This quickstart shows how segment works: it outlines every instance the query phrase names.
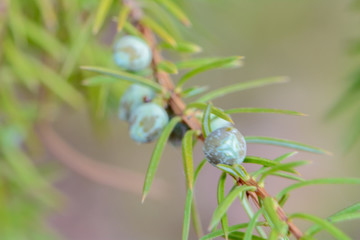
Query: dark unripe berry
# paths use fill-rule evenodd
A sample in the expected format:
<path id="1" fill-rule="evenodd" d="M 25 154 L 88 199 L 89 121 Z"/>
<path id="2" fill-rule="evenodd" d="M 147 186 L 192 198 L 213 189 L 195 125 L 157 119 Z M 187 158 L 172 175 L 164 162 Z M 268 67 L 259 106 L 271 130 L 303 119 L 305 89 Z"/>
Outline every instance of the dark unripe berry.
<path id="1" fill-rule="evenodd" d="M 145 102 L 151 101 L 155 96 L 155 94 L 153 90 L 145 86 L 137 84 L 133 84 L 126 90 L 121 99 L 120 102 L 119 112 L 118 115 L 121 120 L 125 120 L 125 121 L 129 120 L 131 113 L 139 106 Z"/>
<path id="2" fill-rule="evenodd" d="M 204 143 L 203 150 L 207 160 L 213 165 L 222 164 L 231 165 L 238 164 L 242 163 L 246 155 L 246 143 L 244 138 L 240 132 L 236 128 L 232 127 L 224 127 L 215 130 L 208 135 Z"/>
<path id="3" fill-rule="evenodd" d="M 185 123 L 181 122 L 179 122 L 174 128 L 170 136 L 169 135 L 169 140 L 172 145 L 178 147 L 176 146 L 180 146 L 182 144 L 182 140 L 187 130 L 188 132 L 189 128 Z"/>
<path id="4" fill-rule="evenodd" d="M 140 38 L 133 36 L 124 36 L 117 41 L 114 48 L 114 59 L 116 64 L 121 67 L 127 70 L 133 71 L 137 71 L 142 70 L 149 66 L 151 62 L 152 56 L 151 50 L 145 41 Z"/>
<path id="5" fill-rule="evenodd" d="M 167 112 L 160 106 L 154 103 L 145 103 L 136 108 L 131 114 L 129 122 L 130 124 L 129 133 L 131 138 L 135 141 L 141 143 L 147 143 L 157 139 L 168 122 L 169 120 Z"/>

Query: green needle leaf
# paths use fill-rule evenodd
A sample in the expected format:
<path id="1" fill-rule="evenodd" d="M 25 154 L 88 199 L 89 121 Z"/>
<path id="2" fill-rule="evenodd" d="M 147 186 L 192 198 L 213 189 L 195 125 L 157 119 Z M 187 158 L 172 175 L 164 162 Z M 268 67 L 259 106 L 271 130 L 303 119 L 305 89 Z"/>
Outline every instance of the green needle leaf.
<path id="1" fill-rule="evenodd" d="M 296 154 L 298 152 L 291 152 L 280 156 L 272 161 L 273 165 L 274 166 L 278 165 L 280 162 Z M 261 174 L 267 171 L 269 166 L 264 165 L 264 166 L 259 169 L 259 170 L 252 172 L 252 176 L 255 178 Z M 283 171 L 287 171 L 293 173 L 297 173 L 297 172 L 292 170 L 286 169 L 283 168 Z M 295 167 L 294 165 L 293 167 Z"/>
<path id="2" fill-rule="evenodd" d="M 204 65 L 194 69 L 185 74 L 179 81 L 177 85 L 177 87 L 181 87 L 192 77 L 198 74 L 212 69 L 219 68 L 223 67 L 225 65 L 230 64 L 234 62 L 237 62 L 243 58 L 243 57 L 236 56 L 234 57 L 230 57 L 222 59 L 219 59 Z"/>
<path id="3" fill-rule="evenodd" d="M 341 214 L 339 215 L 335 214 L 327 218 L 327 221 L 334 223 L 345 221 L 347 221 L 360 218 L 360 212 L 351 212 L 349 213 Z M 306 231 L 305 236 L 309 236 L 311 237 L 320 231 L 321 231 L 322 228 L 320 226 L 316 225 L 315 225 L 311 227 Z"/>
<path id="4" fill-rule="evenodd" d="M 109 86 L 102 86 L 97 89 L 97 95 L 95 103 L 94 101 L 95 108 L 94 110 L 96 114 L 99 118 L 104 118 L 107 108 L 107 102 L 109 95 Z"/>
<path id="5" fill-rule="evenodd" d="M 225 95 L 239 91 L 255 88 L 277 83 L 282 83 L 287 82 L 287 78 L 283 77 L 273 77 L 269 78 L 265 78 L 251 81 L 247 82 L 244 82 L 232 85 L 221 88 L 218 89 L 208 93 L 198 99 L 197 102 L 206 102 Z"/>
<path id="6" fill-rule="evenodd" d="M 83 26 L 81 30 L 76 34 L 76 39 L 75 36 L 70 47 L 69 52 L 68 52 L 64 61 L 60 72 L 65 78 L 67 78 L 71 75 L 74 70 L 78 65 L 79 58 L 82 56 L 83 50 L 90 40 L 91 36 L 91 28 L 92 20 L 90 17 Z"/>
<path id="7" fill-rule="evenodd" d="M 79 108 L 84 104 L 84 100 L 81 94 L 68 82 L 64 79 L 56 72 L 52 69 L 44 65 L 39 61 L 29 56 L 28 63 L 32 68 L 36 70 L 39 80 L 47 87 L 57 95 L 65 102 L 71 105 L 75 108 Z"/>
<path id="8" fill-rule="evenodd" d="M 287 194 L 283 195 L 283 197 L 281 199 L 280 198 L 278 202 L 280 206 L 284 206 L 284 205 L 290 196 L 289 194 Z"/>
<path id="9" fill-rule="evenodd" d="M 116 78 L 125 81 L 133 83 L 141 84 L 147 86 L 151 88 L 157 92 L 162 92 L 162 86 L 146 78 L 133 74 L 121 71 L 110 70 L 105 68 L 97 67 L 86 66 L 82 66 L 81 69 L 102 74 Z M 91 81 L 89 82 L 84 82 L 85 85 L 94 85 Z M 95 81 L 95 84 L 99 83 Z"/>
<path id="10" fill-rule="evenodd" d="M 279 199 L 284 195 L 295 189 L 306 186 L 318 184 L 360 184 L 360 179 L 358 178 L 322 178 L 320 179 L 307 180 L 300 182 L 296 183 L 285 188 L 277 194 L 276 198 Z"/>
<path id="11" fill-rule="evenodd" d="M 161 38 L 165 41 L 172 46 L 176 46 L 177 44 L 175 39 L 160 25 L 150 18 L 148 17 L 143 17 L 141 20 L 142 23 L 147 26 L 151 29 L 156 33 L 158 34 L 160 38 Z"/>
<path id="12" fill-rule="evenodd" d="M 277 213 L 277 204 L 273 198 L 271 197 L 266 197 L 263 201 L 264 210 L 266 211 L 266 215 L 269 219 L 267 220 L 271 220 L 268 222 L 273 226 L 274 230 L 278 233 L 282 233 L 286 224 L 280 219 Z"/>
<path id="13" fill-rule="evenodd" d="M 113 0 L 101 0 L 98 7 L 97 11 L 93 28 L 93 33 L 96 34 L 97 34 L 100 29 L 101 28 L 108 13 L 112 4 Z"/>
<path id="14" fill-rule="evenodd" d="M 233 232 L 229 235 L 229 239 L 232 240 L 243 240 L 245 235 L 245 233 L 243 232 Z M 262 238 L 255 235 L 252 235 L 252 240 L 267 240 L 264 238 Z"/>
<path id="15" fill-rule="evenodd" d="M 186 26 L 190 26 L 191 24 L 190 20 L 189 19 L 186 15 L 181 9 L 181 8 L 174 3 L 174 1 L 170 0 L 156 0 L 160 3 L 171 13 L 177 18 Z"/>
<path id="16" fill-rule="evenodd" d="M 256 187 L 250 186 L 237 186 L 231 191 L 217 207 L 214 212 L 212 219 L 210 223 L 209 228 L 210 229 L 214 228 L 216 226 L 227 211 L 230 206 L 236 198 L 241 192 L 250 191 L 255 191 L 256 189 Z"/>
<path id="17" fill-rule="evenodd" d="M 206 138 L 211 132 L 211 128 L 210 124 L 211 120 L 210 121 L 210 116 L 212 105 L 213 104 L 208 104 L 205 111 L 204 111 L 202 119 L 202 130 L 204 138 Z"/>
<path id="18" fill-rule="evenodd" d="M 239 177 L 245 181 L 249 179 L 249 177 L 247 173 L 244 168 L 240 165 L 235 165 L 231 166 L 223 164 L 218 164 L 215 166 L 221 170 L 229 174 L 235 178 L 237 178 Z"/>
<path id="19" fill-rule="evenodd" d="M 191 212 L 193 196 L 193 191 L 189 188 L 187 192 L 187 196 L 186 197 L 184 214 L 183 225 L 182 240 L 187 240 L 188 238 L 190 226 Z"/>
<path id="20" fill-rule="evenodd" d="M 338 212 L 332 215 L 333 217 L 353 213 L 357 211 L 360 211 L 360 202 L 358 203 L 357 203 L 353 205 L 351 205 L 351 206 L 341 210 Z"/>
<path id="21" fill-rule="evenodd" d="M 360 212 L 355 212 L 357 213 L 351 213 L 335 216 L 330 218 L 329 220 L 332 222 L 339 222 L 351 220 L 355 219 L 359 219 L 360 217 Z"/>
<path id="22" fill-rule="evenodd" d="M 13 42 L 7 39 L 4 39 L 2 43 L 3 55 L 9 63 L 14 73 L 25 86 L 29 89 L 35 92 L 36 91 L 38 87 L 38 83 L 37 76 L 38 74 L 34 68 L 28 64 L 28 58 L 27 60 L 25 56 L 26 56 L 23 52 L 16 48 L 16 47 Z"/>
<path id="23" fill-rule="evenodd" d="M 327 221 L 318 217 L 308 214 L 300 213 L 296 213 L 289 216 L 289 219 L 298 218 L 299 218 L 310 221 L 315 223 L 321 227 L 326 230 L 331 234 L 337 239 L 342 240 L 352 240 L 347 235 L 333 225 Z"/>
<path id="24" fill-rule="evenodd" d="M 198 209 L 196 203 L 194 195 L 193 197 L 191 211 L 192 220 L 194 229 L 198 237 L 199 238 L 204 235 L 203 232 L 201 221 Z"/>
<path id="25" fill-rule="evenodd" d="M 269 137 L 255 136 L 246 136 L 245 139 L 247 143 L 255 143 L 266 144 L 275 145 L 279 146 L 286 147 L 298 150 L 310 152 L 320 154 L 326 154 L 331 155 L 331 153 L 323 149 L 316 147 L 293 141 L 284 139 L 273 138 Z"/>
<path id="26" fill-rule="evenodd" d="M 185 98 L 192 97 L 203 93 L 204 92 L 208 90 L 208 87 L 206 86 L 201 86 L 203 87 L 194 86 L 196 87 L 191 87 L 182 91 L 181 94 L 182 97 Z"/>
<path id="27" fill-rule="evenodd" d="M 277 109 L 267 108 L 237 108 L 233 109 L 229 109 L 224 111 L 224 112 L 229 114 L 238 113 L 269 113 L 282 114 L 293 115 L 302 116 L 306 116 L 308 115 L 298 112 L 294 111 Z"/>
<path id="28" fill-rule="evenodd" d="M 266 166 L 274 166 L 278 165 L 278 163 L 273 161 L 273 160 L 268 159 L 254 156 L 246 156 L 245 160 L 244 158 L 244 163 L 252 163 L 261 165 Z"/>
<path id="29" fill-rule="evenodd" d="M 36 0 L 38 6 L 42 16 L 44 22 L 48 28 L 53 28 L 57 25 L 57 21 L 58 21 L 54 7 L 54 5 L 51 1 L 41 0 Z M 25 24 L 25 21 L 24 22 Z"/>
<path id="30" fill-rule="evenodd" d="M 281 239 L 281 234 L 274 229 L 271 229 L 271 230 L 268 240 L 276 240 Z"/>
<path id="31" fill-rule="evenodd" d="M 278 172 L 274 173 L 269 174 L 271 175 L 276 176 L 289 179 L 291 180 L 300 181 L 304 181 L 304 179 L 300 177 L 284 173 Z"/>
<path id="32" fill-rule="evenodd" d="M 212 239 L 218 237 L 223 236 L 223 230 L 216 230 L 200 238 L 200 240 L 205 240 Z M 228 228 L 229 232 L 230 233 L 235 231 L 239 229 L 246 228 L 248 227 L 248 223 L 241 223 L 243 224 L 239 224 L 231 226 Z M 264 224 L 264 222 L 258 222 L 254 224 L 257 226 L 265 225 Z M 254 237 L 253 240 L 255 239 Z"/>
<path id="33" fill-rule="evenodd" d="M 2 114 L 7 116 L 7 119 L 12 122 L 13 126 L 22 126 L 26 128 L 31 127 L 27 117 L 28 115 L 26 107 L 16 99 L 15 92 L 15 87 L 12 80 L 11 72 L 7 68 L 3 67 L 0 71 L 1 86 L 0 91 L 0 106 Z M 18 133 L 15 131 L 9 131 L 10 133 L 13 132 L 10 136 Z M 23 111 L 19 111 L 20 107 L 24 107 Z M 10 127 L 0 127 L 4 129 L 8 129 Z M 1 126 L 5 126 L 2 123 Z M 1 135 L 1 129 L 0 132 Z"/>
<path id="34" fill-rule="evenodd" d="M 26 33 L 26 29 L 24 21 L 26 21 L 26 19 L 20 16 L 24 15 L 24 14 L 20 12 L 23 12 L 22 7 L 20 2 L 15 1 L 11 1 L 11 5 L 9 1 L 8 0 L 7 2 L 8 10 L 6 15 L 8 15 L 8 26 L 13 35 L 14 43 L 15 44 L 19 46 L 22 46 L 27 44 L 25 33 Z M 6 14 L 2 14 L 1 19 L 2 23 L 1 21 L 2 29 L 4 25 L 5 26 L 4 15 Z M 2 37 L 2 40 L 6 40 L 6 39 L 10 40 L 10 38 L 6 38 Z"/>
<path id="35" fill-rule="evenodd" d="M 199 173 L 207 161 L 206 159 L 203 159 L 199 164 L 194 173 L 194 182 L 195 182 L 197 178 Z"/>
<path id="36" fill-rule="evenodd" d="M 145 40 L 144 37 L 140 31 L 130 23 L 127 20 L 124 24 L 124 30 L 128 33 L 132 35 L 136 36 L 144 40 Z"/>
<path id="37" fill-rule="evenodd" d="M 67 52 L 67 50 L 63 44 L 57 38 L 44 28 L 41 26 L 28 19 L 27 20 L 22 22 L 25 24 L 26 33 L 29 38 L 30 39 L 35 43 L 37 44 L 51 55 L 51 56 L 60 61 L 64 60 L 62 59 Z"/>
<path id="38" fill-rule="evenodd" d="M 213 106 L 211 106 L 211 113 L 212 113 L 221 118 L 232 123 L 233 123 L 233 121 L 228 114 L 225 113 L 221 110 L 220 109 Z M 186 109 L 195 108 L 202 110 L 205 110 L 207 108 L 208 104 L 195 102 L 187 105 Z"/>
<path id="39" fill-rule="evenodd" d="M 143 192 L 142 201 L 143 203 L 149 191 L 156 172 L 159 162 L 163 152 L 164 148 L 169 137 L 176 124 L 180 122 L 181 118 L 179 117 L 175 117 L 171 119 L 171 120 L 168 124 L 164 129 L 159 138 L 154 149 L 147 171 L 143 188 Z"/>
<path id="40" fill-rule="evenodd" d="M 195 198 L 193 194 L 193 196 L 191 209 L 191 213 L 194 229 L 197 234 L 198 237 L 202 236 L 203 234 L 202 226 L 198 210 L 196 204 Z M 194 173 L 194 186 L 197 179 L 199 172 L 200 172 L 207 161 L 206 159 L 203 159 L 198 165 Z"/>
<path id="41" fill-rule="evenodd" d="M 227 173 L 223 172 L 219 179 L 218 186 L 217 196 L 218 204 L 221 204 L 225 197 L 225 185 Z M 226 212 L 222 218 L 221 217 L 221 222 L 223 233 L 225 237 L 225 239 L 228 239 L 229 228 L 228 223 Z"/>
<path id="42" fill-rule="evenodd" d="M 266 177 L 267 176 L 275 173 L 278 171 L 284 171 L 294 173 L 298 173 L 293 169 L 296 167 L 304 165 L 309 164 L 309 161 L 305 161 L 303 160 L 301 161 L 297 161 L 288 163 L 278 164 L 267 169 L 261 170 L 260 172 L 260 170 L 256 172 L 256 176 L 260 174 L 263 174 L 260 181 L 264 180 Z"/>
<path id="43" fill-rule="evenodd" d="M 263 210 L 264 209 L 259 209 L 251 219 L 249 222 L 249 224 L 247 228 L 246 229 L 245 235 L 243 239 L 244 240 L 250 240 L 254 239 L 251 237 L 253 237 L 252 233 L 257 223 L 257 221 L 261 214 Z"/>
<path id="44" fill-rule="evenodd" d="M 182 53 L 198 53 L 202 51 L 202 48 L 199 46 L 193 43 L 181 41 L 177 41 L 177 44 L 174 46 L 168 43 L 164 42 L 158 45 L 161 47 L 165 49 L 175 50 L 176 51 Z M 177 67 L 182 66 L 177 63 Z"/>
<path id="45" fill-rule="evenodd" d="M 157 66 L 158 69 L 170 74 L 177 74 L 178 72 L 178 70 L 175 64 L 169 61 L 162 60 L 164 61 L 159 62 Z"/>
<path id="46" fill-rule="evenodd" d="M 119 12 L 117 24 L 117 31 L 119 32 L 123 29 L 127 19 L 128 19 L 129 14 L 131 9 L 128 5 L 123 5 Z"/>
<path id="47" fill-rule="evenodd" d="M 246 194 L 241 194 L 239 198 L 241 201 L 242 206 L 249 218 L 250 219 L 252 219 L 254 216 L 254 214 L 249 202 L 246 196 Z M 256 228 L 256 229 L 260 236 L 267 239 L 267 235 L 261 226 L 257 225 Z M 268 225 L 267 221 L 266 224 Z M 261 204 L 261 201 L 260 202 Z"/>
<path id="48" fill-rule="evenodd" d="M 144 11 L 148 17 L 154 20 L 158 23 L 175 39 L 177 39 L 182 38 L 182 34 L 180 31 L 179 24 L 175 21 L 174 20 L 173 16 L 169 11 L 156 1 L 143 1 L 141 5 Z"/>
<path id="49" fill-rule="evenodd" d="M 272 197 L 266 197 L 263 201 L 264 212 L 264 216 L 268 222 L 271 227 L 272 233 L 271 231 L 270 235 L 269 239 L 280 239 L 277 237 L 284 235 L 288 230 L 288 225 L 280 219 L 280 218 L 277 212 L 278 204 Z M 272 236 L 277 236 L 276 238 Z"/>
<path id="50" fill-rule="evenodd" d="M 240 176 L 240 175 L 233 167 L 226 165 L 222 164 L 218 164 L 217 167 L 224 172 L 228 173 L 229 174 L 233 177 L 236 178 Z"/>
<path id="51" fill-rule="evenodd" d="M 278 157 L 279 158 L 274 159 L 274 162 L 280 162 L 284 160 L 293 156 L 299 152 L 294 151 L 294 152 L 287 153 Z"/>
<path id="52" fill-rule="evenodd" d="M 187 69 L 198 68 L 202 66 L 207 65 L 214 62 L 218 61 L 222 58 L 193 58 L 185 60 L 176 63 L 177 67 L 180 69 Z M 242 62 L 240 61 L 236 61 L 217 67 L 220 68 L 231 68 L 238 67 L 242 65 Z"/>
<path id="53" fill-rule="evenodd" d="M 196 133 L 196 131 L 192 130 L 186 132 L 183 138 L 182 143 L 182 151 L 184 170 L 187 181 L 188 188 L 191 190 L 193 189 L 194 174 L 193 165 L 193 137 Z"/>
<path id="54" fill-rule="evenodd" d="M 119 81 L 119 80 L 112 77 L 111 77 L 104 75 L 98 75 L 96 76 L 95 76 L 88 78 L 83 81 L 84 85 L 89 86 L 89 87 L 94 86 L 96 87 L 105 85 L 109 84 L 118 83 Z"/>
<path id="55" fill-rule="evenodd" d="M 284 171 L 293 173 L 297 173 L 298 172 L 292 169 L 299 166 L 310 164 L 309 163 L 311 162 L 304 160 L 299 160 L 301 161 L 297 161 L 285 163 L 280 163 L 275 166 L 273 166 L 269 168 L 262 172 L 264 174 L 271 174 L 277 171 Z"/>

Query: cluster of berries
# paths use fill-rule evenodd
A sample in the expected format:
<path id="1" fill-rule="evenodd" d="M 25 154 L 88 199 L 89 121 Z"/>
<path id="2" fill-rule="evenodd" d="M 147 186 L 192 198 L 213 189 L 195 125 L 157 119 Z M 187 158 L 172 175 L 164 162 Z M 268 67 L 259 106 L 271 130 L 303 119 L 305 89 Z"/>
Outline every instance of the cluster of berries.
<path id="1" fill-rule="evenodd" d="M 119 118 L 129 122 L 129 133 L 131 138 L 135 141 L 141 143 L 148 143 L 155 140 L 161 133 L 163 129 L 167 124 L 169 120 L 167 112 L 159 105 L 150 101 L 154 99 L 155 93 L 150 89 L 141 85 L 133 84 L 126 91 L 121 99 L 120 103 L 119 114 Z"/>
<path id="2" fill-rule="evenodd" d="M 167 112 L 160 106 L 152 101 L 156 96 L 155 92 L 151 89 L 145 86 L 137 84 L 132 84 L 126 91 L 121 98 L 119 110 L 119 118 L 129 122 L 129 133 L 131 138 L 135 141 L 141 143 L 147 143 L 153 141 L 159 136 L 169 120 Z M 114 59 L 116 64 L 128 71 L 140 71 L 148 67 L 151 62 L 152 54 L 148 45 L 140 38 L 133 36 L 124 36 L 118 40 L 115 46 Z"/>
<path id="3" fill-rule="evenodd" d="M 169 121 L 169 116 L 167 112 L 164 108 L 153 101 L 156 97 L 155 91 L 145 86 L 137 84 L 132 84 L 123 95 L 120 101 L 119 114 L 119 118 L 129 122 L 129 133 L 131 138 L 138 143 L 148 143 L 153 141 L 158 138 L 162 131 Z M 223 164 L 230 165 L 243 163 L 246 153 L 246 143 L 244 138 L 241 134 L 230 122 L 211 114 L 210 119 L 210 128 L 212 131 L 205 140 L 203 150 L 207 159 L 212 165 Z M 128 71 L 139 71 L 148 67 L 151 62 L 152 54 L 148 45 L 140 38 L 133 36 L 125 36 L 118 40 L 115 47 L 114 59 L 117 65 Z M 177 146 L 181 145 L 182 138 L 189 128 L 186 124 L 180 122 L 175 127 L 170 136 L 170 141 L 173 145 Z"/>

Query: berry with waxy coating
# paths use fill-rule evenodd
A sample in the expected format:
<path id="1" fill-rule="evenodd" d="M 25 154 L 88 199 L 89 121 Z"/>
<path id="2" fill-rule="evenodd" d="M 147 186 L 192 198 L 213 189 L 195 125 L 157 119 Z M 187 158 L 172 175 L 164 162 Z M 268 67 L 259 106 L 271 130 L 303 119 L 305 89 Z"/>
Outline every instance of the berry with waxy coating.
<path id="1" fill-rule="evenodd" d="M 218 164 L 224 164 L 228 165 L 241 164 L 246 156 L 246 144 L 245 140 L 243 136 L 236 128 L 232 127 L 224 127 L 215 130 L 208 135 L 204 143 L 203 150 L 207 160 L 213 165 L 215 166 Z"/>
<path id="2" fill-rule="evenodd" d="M 142 70 L 148 67 L 151 62 L 152 58 L 152 54 L 151 50 L 145 41 L 138 37 L 134 36 L 124 36 L 117 41 L 114 48 L 114 59 L 116 64 L 121 67 L 127 70 L 133 71 L 137 71 Z"/>
<path id="3" fill-rule="evenodd" d="M 148 102 L 152 100 L 155 96 L 155 92 L 151 89 L 145 86 L 137 84 L 133 84 L 126 90 L 121 99 L 120 102 L 119 112 L 118 115 L 121 120 L 125 120 L 125 121 L 129 120 L 131 113 L 139 106 L 145 102 Z"/>
<path id="4" fill-rule="evenodd" d="M 129 132 L 131 138 L 135 141 L 141 143 L 148 143 L 158 138 L 161 133 L 163 129 L 168 123 L 169 119 L 167 112 L 160 106 L 154 103 L 145 103 L 136 108 L 134 112 L 132 112 L 129 121 L 130 125 Z"/>

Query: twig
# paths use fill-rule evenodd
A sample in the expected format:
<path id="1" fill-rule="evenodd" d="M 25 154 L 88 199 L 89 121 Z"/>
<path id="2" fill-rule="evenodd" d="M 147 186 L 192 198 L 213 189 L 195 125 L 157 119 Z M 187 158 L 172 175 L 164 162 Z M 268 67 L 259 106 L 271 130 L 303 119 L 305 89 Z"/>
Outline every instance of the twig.
<path id="1" fill-rule="evenodd" d="M 198 120 L 194 115 L 189 115 L 185 113 L 186 105 L 181 96 L 174 91 L 174 85 L 170 77 L 166 72 L 158 71 L 157 67 L 158 63 L 162 60 L 162 56 L 156 45 L 156 39 L 152 31 L 148 28 L 140 23 L 138 19 L 132 19 L 136 24 L 139 30 L 143 33 L 145 38 L 148 42 L 151 48 L 153 53 L 152 66 L 153 73 L 156 80 L 171 94 L 168 103 L 171 108 L 176 115 L 181 116 L 183 121 L 193 130 L 197 130 L 202 131 L 201 124 Z M 249 192 L 247 193 L 251 198 L 259 209 L 260 206 L 258 198 L 264 199 L 268 197 L 271 197 L 264 188 L 259 186 L 257 182 L 253 178 L 245 182 L 238 178 L 237 183 L 241 185 L 255 186 L 257 190 L 254 192 Z M 289 221 L 283 209 L 279 206 L 277 209 L 278 216 L 282 221 L 286 222 L 289 227 L 289 231 L 293 234 L 296 239 L 300 239 L 303 235 L 299 228 L 293 223 Z M 128 4 L 132 9 L 131 11 L 137 13 L 142 12 L 137 5 L 135 0 L 123 0 L 124 4 Z M 198 137 L 202 140 L 204 140 L 203 136 Z"/>
<path id="2" fill-rule="evenodd" d="M 142 195 L 142 187 L 144 176 L 141 174 L 128 169 L 111 166 L 103 163 L 98 162 L 90 158 L 75 150 L 58 135 L 48 123 L 42 123 L 37 126 L 37 130 L 39 137 L 46 148 L 53 156 L 70 169 L 82 176 L 95 182 L 115 188 L 122 191 L 126 191 L 138 195 Z M 167 184 L 162 180 L 155 178 L 153 183 L 155 187 L 149 197 L 158 200 L 163 200 L 167 191 Z"/>
<path id="3" fill-rule="evenodd" d="M 253 179 L 251 179 L 245 182 L 240 178 L 236 180 L 238 185 L 243 185 L 254 186 L 258 189 L 257 190 L 253 192 L 247 192 L 247 196 L 251 198 L 257 207 L 260 208 L 260 206 L 258 198 L 259 196 L 262 200 L 268 197 L 271 197 L 264 188 L 259 186 L 257 182 Z M 287 218 L 286 214 L 283 209 L 279 206 L 278 205 L 277 212 L 279 217 L 282 221 L 286 222 L 289 228 L 289 231 L 293 234 L 296 239 L 300 239 L 303 235 L 303 234 L 297 226 Z"/>

